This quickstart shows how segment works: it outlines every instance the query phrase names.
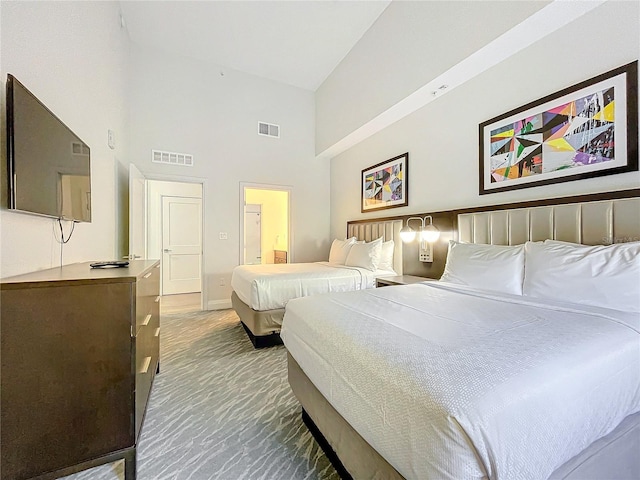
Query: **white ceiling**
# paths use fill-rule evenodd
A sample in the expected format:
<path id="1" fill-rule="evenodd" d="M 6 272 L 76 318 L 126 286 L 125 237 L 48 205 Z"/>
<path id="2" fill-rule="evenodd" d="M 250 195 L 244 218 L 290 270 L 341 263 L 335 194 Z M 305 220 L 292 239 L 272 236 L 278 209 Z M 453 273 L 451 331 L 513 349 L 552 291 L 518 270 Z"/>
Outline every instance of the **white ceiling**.
<path id="1" fill-rule="evenodd" d="M 173 53 L 190 57 L 310 90 L 315 91 L 387 7 L 391 0 L 346 1 L 308 0 L 284 1 L 233 1 L 121 1 L 121 9 L 132 42 Z"/>

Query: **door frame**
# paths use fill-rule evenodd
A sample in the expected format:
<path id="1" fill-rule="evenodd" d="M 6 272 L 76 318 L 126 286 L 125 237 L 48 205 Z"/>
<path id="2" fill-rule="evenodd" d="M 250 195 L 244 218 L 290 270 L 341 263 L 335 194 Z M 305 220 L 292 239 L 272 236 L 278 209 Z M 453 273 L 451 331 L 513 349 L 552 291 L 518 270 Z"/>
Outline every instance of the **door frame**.
<path id="1" fill-rule="evenodd" d="M 239 197 L 239 258 L 238 265 L 244 265 L 244 229 L 245 219 L 244 210 L 246 193 L 246 189 L 269 190 L 284 191 L 288 192 L 287 215 L 287 224 L 288 228 L 287 237 L 288 262 L 292 264 L 295 258 L 294 251 L 294 243 L 292 223 L 292 205 L 293 187 L 289 185 L 264 184 L 249 182 L 239 182 Z"/>
<path id="2" fill-rule="evenodd" d="M 143 259 L 147 259 L 147 238 L 148 234 L 147 229 L 148 216 L 147 187 L 147 178 L 143 172 L 134 163 L 130 163 L 128 169 L 128 186 L 127 190 L 128 202 L 128 247 L 126 256 L 122 257 L 131 260 L 138 258 Z M 142 225 L 137 228 L 132 228 L 132 221 L 136 216 L 136 207 L 138 206 L 135 201 L 138 198 L 133 198 L 134 182 L 141 180 L 142 199 Z M 133 251 L 136 243 L 134 240 L 136 236 L 136 230 L 142 236 L 138 240 L 142 243 L 140 255 L 136 255 Z"/>
<path id="3" fill-rule="evenodd" d="M 171 175 L 152 173 L 144 173 L 146 180 L 164 181 L 178 183 L 184 183 L 201 184 L 202 206 L 201 210 L 202 216 L 201 220 L 202 238 L 201 277 L 201 310 L 206 310 L 208 303 L 208 286 L 206 282 L 205 267 L 208 254 L 208 243 L 206 240 L 206 226 L 205 222 L 206 216 L 205 212 L 206 208 L 206 198 L 208 182 L 206 178 Z M 148 208 L 148 204 L 146 204 L 145 215 L 147 214 Z M 145 245 L 148 240 L 146 232 L 145 237 Z M 145 232 L 146 230 L 146 222 L 145 224 Z"/>

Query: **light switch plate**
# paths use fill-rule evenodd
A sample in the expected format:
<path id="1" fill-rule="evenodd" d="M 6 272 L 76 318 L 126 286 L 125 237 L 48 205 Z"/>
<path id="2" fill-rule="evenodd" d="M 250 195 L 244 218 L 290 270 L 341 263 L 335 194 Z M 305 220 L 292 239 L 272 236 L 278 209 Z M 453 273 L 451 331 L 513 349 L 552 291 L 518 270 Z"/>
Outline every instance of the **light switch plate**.
<path id="1" fill-rule="evenodd" d="M 110 149 L 115 149 L 115 135 L 114 131 L 110 130 L 108 130 L 108 145 Z"/>
<path id="2" fill-rule="evenodd" d="M 227 232 L 219 232 L 219 239 L 222 240 L 226 240 L 228 239 L 228 235 Z"/>

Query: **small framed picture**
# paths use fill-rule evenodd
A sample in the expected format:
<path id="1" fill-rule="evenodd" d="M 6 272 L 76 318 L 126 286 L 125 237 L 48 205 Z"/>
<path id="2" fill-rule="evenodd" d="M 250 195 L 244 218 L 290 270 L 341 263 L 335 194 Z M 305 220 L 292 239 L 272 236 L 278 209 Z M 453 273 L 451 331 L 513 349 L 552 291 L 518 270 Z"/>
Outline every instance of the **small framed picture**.
<path id="1" fill-rule="evenodd" d="M 400 207 L 408 205 L 408 167 L 409 155 L 408 152 L 362 170 L 361 180 L 362 184 L 361 193 L 361 212 L 365 212 Z"/>

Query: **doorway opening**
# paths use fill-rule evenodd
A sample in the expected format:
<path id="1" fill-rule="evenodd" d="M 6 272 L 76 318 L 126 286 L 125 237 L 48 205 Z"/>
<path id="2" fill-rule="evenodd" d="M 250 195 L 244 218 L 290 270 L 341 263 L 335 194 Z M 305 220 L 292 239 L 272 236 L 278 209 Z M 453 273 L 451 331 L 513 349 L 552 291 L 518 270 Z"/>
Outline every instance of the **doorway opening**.
<path id="1" fill-rule="evenodd" d="M 241 183 L 241 208 L 242 216 L 240 224 L 240 264 L 261 264 L 288 263 L 293 260 L 290 219 L 291 187 L 273 185 Z"/>
<path id="2" fill-rule="evenodd" d="M 207 301 L 203 278 L 204 247 L 204 207 L 205 181 L 188 177 L 177 177 L 144 174 L 133 164 L 129 165 L 129 259 L 160 259 L 161 278 L 160 285 L 160 294 L 165 296 L 160 308 L 164 313 L 176 313 L 204 309 Z M 165 312 L 165 307 L 172 311 Z"/>
<path id="3" fill-rule="evenodd" d="M 163 304 L 173 304 L 186 309 L 193 305 L 200 307 L 202 300 L 202 265 L 203 241 L 202 184 L 171 181 L 147 180 L 147 255 L 151 258 L 161 258 L 161 296 L 181 296 L 183 297 L 163 300 Z"/>

